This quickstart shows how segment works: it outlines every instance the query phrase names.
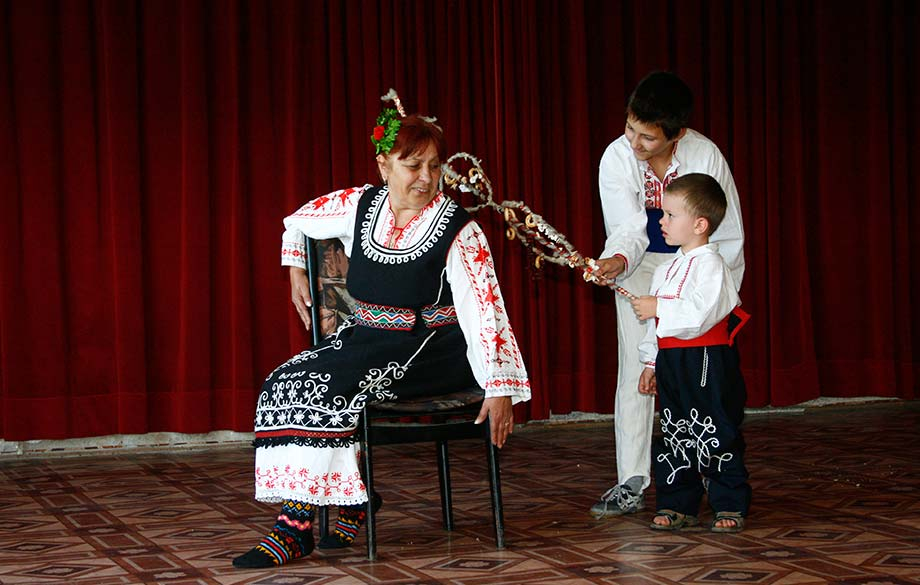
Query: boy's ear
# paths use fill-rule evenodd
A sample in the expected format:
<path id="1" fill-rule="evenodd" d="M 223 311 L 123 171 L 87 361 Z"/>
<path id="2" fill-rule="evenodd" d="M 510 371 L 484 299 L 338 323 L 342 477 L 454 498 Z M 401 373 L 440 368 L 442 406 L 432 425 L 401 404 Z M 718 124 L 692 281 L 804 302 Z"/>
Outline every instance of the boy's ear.
<path id="1" fill-rule="evenodd" d="M 687 131 L 686 127 L 682 128 L 681 128 L 678 134 L 675 138 L 675 141 L 682 139 L 685 135 Z"/>
<path id="2" fill-rule="evenodd" d="M 697 217 L 694 223 L 694 233 L 697 235 L 703 235 L 708 232 L 710 223 L 708 219 L 704 217 Z"/>

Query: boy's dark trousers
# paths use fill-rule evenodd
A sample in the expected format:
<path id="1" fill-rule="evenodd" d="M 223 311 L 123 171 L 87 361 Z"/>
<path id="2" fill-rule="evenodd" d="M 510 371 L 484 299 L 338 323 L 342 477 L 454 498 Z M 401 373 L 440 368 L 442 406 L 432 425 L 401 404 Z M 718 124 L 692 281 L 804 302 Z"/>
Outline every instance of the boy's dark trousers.
<path id="1" fill-rule="evenodd" d="M 713 511 L 739 512 L 746 517 L 750 505 L 751 493 L 744 461 L 745 444 L 739 427 L 743 419 L 746 392 L 736 348 L 728 345 L 659 349 L 656 361 L 656 376 L 663 436 L 654 442 L 653 452 L 656 486 L 656 509 L 670 509 L 683 514 L 697 516 L 704 492 L 703 477 L 709 478 L 708 499 Z"/>

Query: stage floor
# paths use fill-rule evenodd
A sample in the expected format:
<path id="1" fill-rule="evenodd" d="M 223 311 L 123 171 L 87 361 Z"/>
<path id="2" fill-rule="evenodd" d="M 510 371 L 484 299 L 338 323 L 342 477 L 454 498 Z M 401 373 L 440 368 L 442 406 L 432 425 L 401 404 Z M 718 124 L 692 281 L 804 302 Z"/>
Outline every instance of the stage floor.
<path id="1" fill-rule="evenodd" d="M 375 450 L 375 475 L 385 504 L 378 516 L 378 562 L 366 561 L 363 532 L 353 549 L 315 554 L 277 570 L 239 571 L 229 561 L 252 546 L 271 525 L 278 509 L 252 501 L 252 449 L 237 447 L 166 453 L 111 452 L 93 456 L 0 460 L 0 584 L 58 583 L 96 585 L 141 583 L 299 585 L 362 583 L 444 583 L 471 585 L 502 583 L 783 583 L 920 584 L 920 401 L 811 409 L 803 413 L 750 416 L 744 426 L 754 497 L 747 530 L 735 536 L 706 532 L 654 533 L 646 527 L 652 516 L 653 495 L 645 512 L 619 519 L 594 521 L 586 511 L 615 479 L 611 423 L 536 425 L 518 430 L 501 454 L 508 548 L 495 551 L 482 443 L 464 440 L 451 449 L 456 531 L 447 534 L 441 527 L 434 447 L 422 445 Z"/>

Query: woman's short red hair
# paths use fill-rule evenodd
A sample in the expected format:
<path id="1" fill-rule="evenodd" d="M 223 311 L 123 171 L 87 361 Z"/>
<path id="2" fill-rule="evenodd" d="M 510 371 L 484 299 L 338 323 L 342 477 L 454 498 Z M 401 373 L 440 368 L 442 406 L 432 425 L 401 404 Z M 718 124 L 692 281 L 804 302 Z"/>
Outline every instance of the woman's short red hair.
<path id="1" fill-rule="evenodd" d="M 401 125 L 390 153 L 397 155 L 399 159 L 404 159 L 414 154 L 423 152 L 430 144 L 434 144 L 439 158 L 442 163 L 446 160 L 446 146 L 441 128 L 435 124 L 426 120 L 417 114 L 412 114 L 400 120 Z"/>

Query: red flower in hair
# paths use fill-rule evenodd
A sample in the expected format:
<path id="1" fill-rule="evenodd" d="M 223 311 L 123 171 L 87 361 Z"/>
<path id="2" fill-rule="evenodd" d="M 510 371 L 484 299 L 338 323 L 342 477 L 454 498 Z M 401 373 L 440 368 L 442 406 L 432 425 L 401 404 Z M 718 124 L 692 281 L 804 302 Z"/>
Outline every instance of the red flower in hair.
<path id="1" fill-rule="evenodd" d="M 375 154 L 387 154 L 392 149 L 401 125 L 398 112 L 392 108 L 385 108 L 376 119 L 376 124 L 370 137 L 375 149 Z"/>

